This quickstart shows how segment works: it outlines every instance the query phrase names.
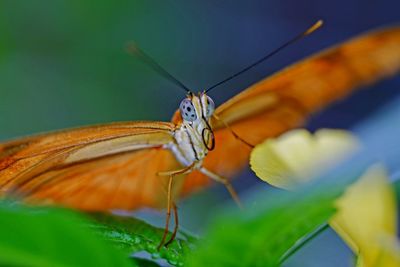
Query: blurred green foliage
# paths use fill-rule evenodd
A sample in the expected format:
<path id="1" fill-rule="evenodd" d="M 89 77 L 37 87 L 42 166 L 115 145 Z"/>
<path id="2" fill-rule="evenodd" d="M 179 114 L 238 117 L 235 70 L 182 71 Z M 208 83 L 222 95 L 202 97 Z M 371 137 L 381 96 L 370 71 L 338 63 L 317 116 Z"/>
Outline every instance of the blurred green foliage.
<path id="1" fill-rule="evenodd" d="M 0 266 L 25 266 L 48 267 L 87 266 L 118 266 L 125 267 L 137 266 L 120 252 L 102 240 L 99 240 L 93 232 L 89 232 L 86 226 L 87 222 L 82 216 L 67 211 L 52 209 L 37 209 L 7 205 L 3 203 L 0 207 Z"/>
<path id="2" fill-rule="evenodd" d="M 334 213 L 333 203 L 337 195 L 331 194 L 326 190 L 321 194 L 320 188 L 315 188 L 305 194 L 293 194 L 281 192 L 267 198 L 259 196 L 258 201 L 269 203 L 250 208 L 251 212 L 245 214 L 237 212 L 221 219 L 211 226 L 209 233 L 204 237 L 204 241 L 200 246 L 188 259 L 187 266 L 193 267 L 204 266 L 278 266 L 286 254 L 304 238 L 326 222 Z"/>

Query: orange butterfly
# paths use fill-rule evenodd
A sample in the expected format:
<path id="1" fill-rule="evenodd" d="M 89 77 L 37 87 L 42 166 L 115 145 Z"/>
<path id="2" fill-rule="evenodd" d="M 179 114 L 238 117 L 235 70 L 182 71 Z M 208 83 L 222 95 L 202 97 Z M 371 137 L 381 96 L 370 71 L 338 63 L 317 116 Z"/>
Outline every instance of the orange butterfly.
<path id="1" fill-rule="evenodd" d="M 174 211 L 176 224 L 174 233 L 168 243 L 174 239 L 178 225 L 175 200 L 207 185 L 213 180 L 224 183 L 236 201 L 237 197 L 226 177 L 231 177 L 247 164 L 250 151 L 249 144 L 255 145 L 269 137 L 273 137 L 303 124 L 308 115 L 345 96 L 355 89 L 396 73 L 400 70 L 400 27 L 393 27 L 366 34 L 304 60 L 252 86 L 215 109 L 212 99 L 204 92 L 198 94 L 188 93 L 173 117 L 172 122 L 131 122 L 117 123 L 73 129 L 29 137 L 0 144 L 0 190 L 2 197 L 11 195 L 22 198 L 29 203 L 56 204 L 88 211 L 102 211 L 114 209 L 133 210 L 141 207 L 162 208 L 167 207 L 167 233 L 170 211 Z M 319 27 L 318 22 L 301 36 L 305 35 Z M 164 194 L 167 187 L 168 197 Z M 161 244 L 165 241 L 165 234 Z"/>

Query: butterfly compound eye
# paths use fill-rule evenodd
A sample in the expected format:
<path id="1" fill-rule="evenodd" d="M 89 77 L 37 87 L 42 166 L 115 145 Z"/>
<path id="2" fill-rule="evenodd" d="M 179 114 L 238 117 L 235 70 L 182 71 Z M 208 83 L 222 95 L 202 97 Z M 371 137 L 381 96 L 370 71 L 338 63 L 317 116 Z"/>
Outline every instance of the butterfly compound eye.
<path id="1" fill-rule="evenodd" d="M 207 97 L 207 107 L 206 114 L 207 112 L 206 116 L 209 117 L 211 117 L 214 112 L 215 108 L 215 105 L 213 100 L 208 96 Z"/>
<path id="2" fill-rule="evenodd" d="M 193 103 L 188 99 L 183 99 L 180 105 L 180 110 L 182 118 L 186 121 L 190 121 L 191 122 L 197 119 L 197 117 L 195 109 Z"/>

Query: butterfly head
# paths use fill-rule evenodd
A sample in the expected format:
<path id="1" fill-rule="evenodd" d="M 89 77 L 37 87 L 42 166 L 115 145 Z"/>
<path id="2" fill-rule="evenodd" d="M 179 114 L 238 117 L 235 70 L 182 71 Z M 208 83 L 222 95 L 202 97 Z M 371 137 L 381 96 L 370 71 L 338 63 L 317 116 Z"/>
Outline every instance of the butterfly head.
<path id="1" fill-rule="evenodd" d="M 203 92 L 196 95 L 190 92 L 185 99 L 183 99 L 180 105 L 180 112 L 183 120 L 190 123 L 195 123 L 205 119 L 207 122 L 212 115 L 215 109 L 215 105 L 212 99 Z"/>
<path id="2" fill-rule="evenodd" d="M 183 99 L 180 105 L 180 113 L 184 122 L 184 123 L 188 124 L 200 134 L 202 139 L 203 143 L 208 150 L 212 150 L 215 144 L 214 139 L 214 135 L 212 129 L 210 125 L 210 119 L 214 113 L 215 105 L 213 101 L 204 91 L 196 95 L 190 92 L 185 99 Z"/>

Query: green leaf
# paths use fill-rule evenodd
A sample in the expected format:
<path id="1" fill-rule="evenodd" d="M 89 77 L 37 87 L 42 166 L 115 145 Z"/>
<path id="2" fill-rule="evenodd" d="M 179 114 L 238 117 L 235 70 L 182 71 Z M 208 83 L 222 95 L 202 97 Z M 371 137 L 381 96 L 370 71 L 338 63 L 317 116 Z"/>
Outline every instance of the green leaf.
<path id="1" fill-rule="evenodd" d="M 96 236 L 91 230 L 87 228 L 88 221 L 77 214 L 68 211 L 56 209 L 30 208 L 7 205 L 3 203 L 0 206 L 0 266 L 26 266 L 49 267 L 86 266 L 115 266 L 128 267 L 137 266 L 120 252 Z"/>
<path id="2" fill-rule="evenodd" d="M 303 195 L 300 197 L 296 193 L 295 196 L 285 192 L 280 192 L 269 198 L 261 197 L 256 201 L 266 201 L 267 205 L 263 207 L 258 206 L 249 208 L 253 210 L 244 214 L 236 212 L 229 216 L 222 218 L 212 226 L 207 236 L 204 237 L 205 241 L 204 244 L 199 244 L 199 249 L 189 257 L 186 266 L 192 267 L 209 266 L 278 266 L 281 258 L 299 240 L 315 230 L 329 219 L 334 212 L 333 203 L 333 198 L 328 198 L 322 195 Z"/>
<path id="3" fill-rule="evenodd" d="M 163 247 L 158 252 L 157 247 L 162 237 L 164 229 L 155 227 L 141 220 L 131 217 L 125 217 L 101 214 L 94 214 L 93 217 L 100 224 L 93 224 L 92 227 L 96 229 L 106 239 L 114 243 L 128 253 L 133 253 L 143 251 L 145 251 L 150 254 L 152 258 L 157 259 L 159 258 L 167 260 L 171 265 L 178 266 L 183 266 L 184 257 L 191 249 L 196 238 L 180 230 L 178 236 L 167 248 Z"/>

